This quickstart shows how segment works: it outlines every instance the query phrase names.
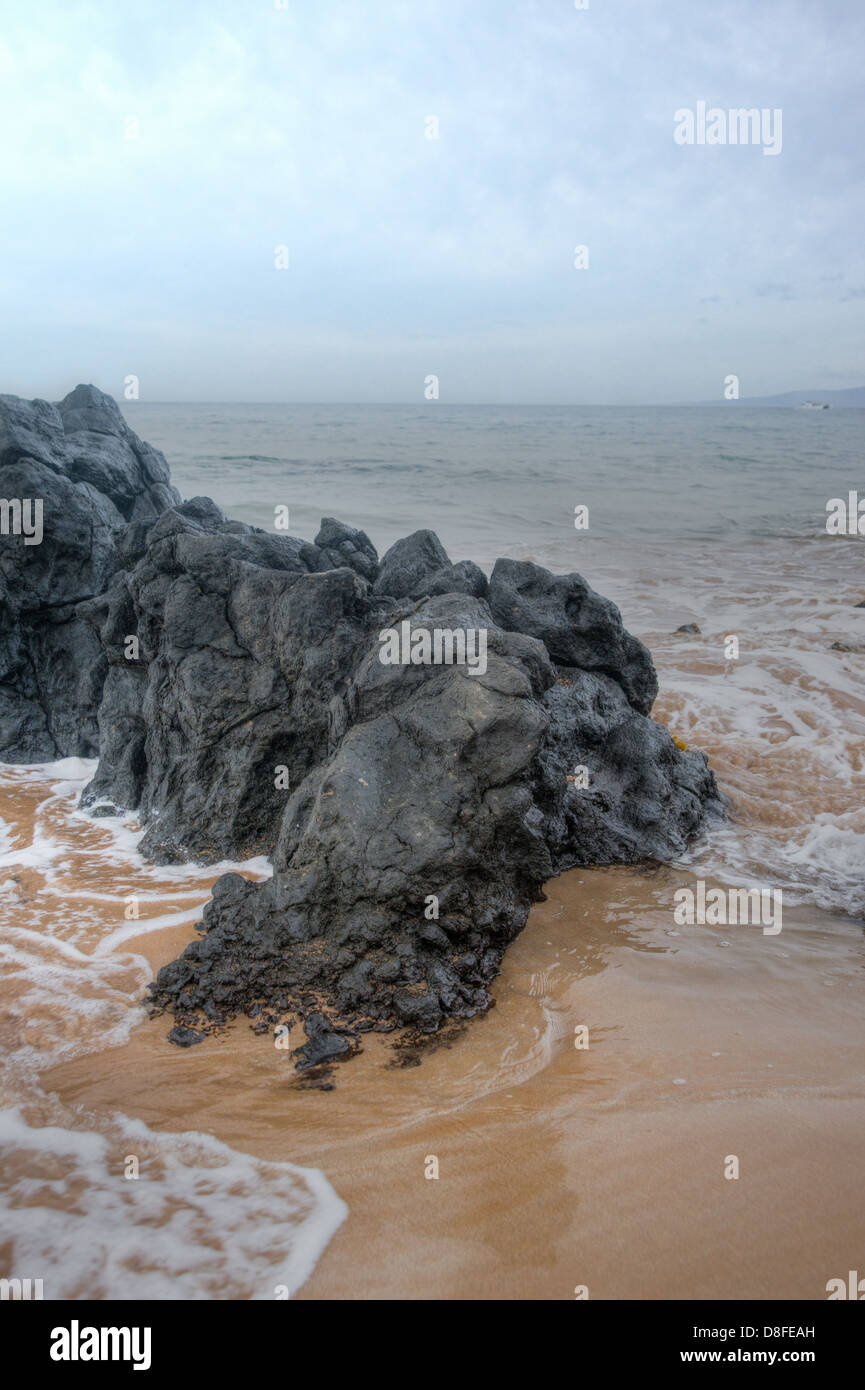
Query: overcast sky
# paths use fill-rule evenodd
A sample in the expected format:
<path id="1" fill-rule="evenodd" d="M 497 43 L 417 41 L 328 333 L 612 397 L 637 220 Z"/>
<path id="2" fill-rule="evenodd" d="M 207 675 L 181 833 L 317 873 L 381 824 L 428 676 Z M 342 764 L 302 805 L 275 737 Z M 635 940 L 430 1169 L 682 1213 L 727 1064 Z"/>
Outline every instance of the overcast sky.
<path id="1" fill-rule="evenodd" d="M 142 400 L 422 401 L 426 376 L 438 375 L 442 402 L 672 402 L 722 397 L 724 377 L 737 373 L 743 394 L 862 385 L 865 282 L 863 151 L 865 6 L 857 0 L 596 0 L 580 11 L 568 0 L 295 0 L 139 0 L 135 4 L 5 0 L 0 23 L 0 390 L 55 399 L 82 379 L 122 397 L 125 376 L 138 376 Z M 675 111 L 720 107 L 782 110 L 782 152 L 766 156 L 760 146 L 677 145 Z M 589 269 L 574 269 L 576 245 L 588 246 Z M 288 247 L 289 269 L 274 268 L 276 246 Z M 438 120 L 439 139 L 426 139 L 430 115 Z"/>

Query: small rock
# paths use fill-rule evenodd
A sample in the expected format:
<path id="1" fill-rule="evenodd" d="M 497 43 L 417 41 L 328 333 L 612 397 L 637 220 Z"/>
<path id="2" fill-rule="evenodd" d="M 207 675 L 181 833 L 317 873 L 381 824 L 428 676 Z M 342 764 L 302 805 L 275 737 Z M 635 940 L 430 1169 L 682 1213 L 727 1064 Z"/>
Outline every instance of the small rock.
<path id="1" fill-rule="evenodd" d="M 204 1031 L 176 1024 L 170 1031 L 168 1037 L 169 1041 L 180 1047 L 188 1047 L 203 1041 L 207 1035 Z"/>
<path id="2" fill-rule="evenodd" d="M 359 1048 L 347 1037 L 336 1032 L 328 1019 L 322 1013 L 313 1013 L 304 1022 L 304 1028 L 309 1041 L 291 1055 L 297 1059 L 297 1069 L 302 1071 L 340 1057 L 350 1055 Z"/>

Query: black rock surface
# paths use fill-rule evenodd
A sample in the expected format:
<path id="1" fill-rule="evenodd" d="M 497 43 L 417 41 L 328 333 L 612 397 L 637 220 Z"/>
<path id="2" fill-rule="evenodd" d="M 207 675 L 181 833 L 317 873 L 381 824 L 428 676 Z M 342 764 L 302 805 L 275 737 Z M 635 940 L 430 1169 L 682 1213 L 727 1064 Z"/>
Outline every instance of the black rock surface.
<path id="1" fill-rule="evenodd" d="M 451 563 L 438 537 L 431 530 L 421 530 L 396 542 L 383 556 L 373 587 L 374 593 L 391 597 L 420 599 L 429 596 L 455 592 L 463 592 L 479 597 L 486 597 L 488 590 L 487 580 L 481 569 L 471 561 Z"/>
<path id="2" fill-rule="evenodd" d="M 469 1016 L 489 1006 L 489 989 L 508 944 L 521 929 L 544 881 L 572 866 L 668 859 L 682 850 L 709 810 L 720 810 L 714 780 L 702 754 L 680 750 L 665 729 L 638 711 L 651 705 L 656 680 L 648 653 L 625 634 L 613 605 L 606 605 L 608 632 L 596 612 L 591 638 L 579 637 L 588 669 L 554 663 L 540 638 L 496 625 L 486 601 L 454 592 L 375 614 L 356 609 L 359 627 L 352 668 L 338 694 L 340 732 L 287 800 L 273 857 L 274 877 L 260 885 L 231 874 L 218 880 L 204 914 L 203 937 L 158 975 L 152 1000 L 190 1025 L 208 1008 L 229 1016 L 265 1005 L 281 1010 L 288 1004 L 305 1016 L 326 1006 L 341 1023 L 436 1030 L 447 1017 Z M 410 628 L 487 631 L 486 671 L 473 673 L 467 665 L 382 665 L 377 629 L 404 623 Z"/>
<path id="3" fill-rule="evenodd" d="M 83 793 L 84 806 L 136 809 L 148 829 L 140 851 L 159 862 L 212 861 L 271 853 L 290 792 L 324 758 L 343 730 L 343 696 L 366 635 L 369 615 L 383 606 L 369 597 L 369 586 L 351 567 L 332 568 L 317 546 L 226 520 L 215 506 L 196 499 L 165 512 L 142 539 L 140 553 L 129 556 L 130 567 L 116 575 L 105 593 L 80 608 L 101 643 L 108 666 L 99 713 L 100 759 L 97 775 Z M 128 658 L 126 638 L 138 637 L 137 656 Z"/>
<path id="4" fill-rule="evenodd" d="M 579 574 L 554 575 L 532 562 L 498 559 L 490 579 L 489 600 L 494 618 L 503 626 L 541 639 L 554 662 L 610 676 L 621 686 L 632 705 L 642 714 L 649 714 L 658 691 L 657 679 L 649 652 L 642 643 L 625 631 L 617 606 L 596 593 Z"/>
<path id="5" fill-rule="evenodd" d="M 17 761 L 99 752 L 98 771 L 81 799 L 96 814 L 134 808 L 146 827 L 141 853 L 162 863 L 269 855 L 274 876 L 257 884 L 233 872 L 217 879 L 197 938 L 151 985 L 151 1005 L 175 1014 L 174 1040 L 188 1046 L 230 1015 L 303 1019 L 308 1039 L 296 1060 L 310 1070 L 357 1051 L 357 1034 L 371 1027 L 433 1032 L 446 1020 L 484 1010 L 502 957 L 549 878 L 572 866 L 666 860 L 679 853 L 721 803 L 704 755 L 682 749 L 650 716 L 658 683 L 648 650 L 624 629 L 619 611 L 576 574 L 555 575 L 530 562 L 498 560 L 489 580 L 471 560 L 453 564 L 433 531 L 422 530 L 394 544 L 381 560 L 365 533 L 327 517 L 313 543 L 229 521 L 207 497 L 180 503 L 163 459 L 128 430 L 114 402 L 91 387 L 79 387 L 58 406 L 0 397 L 0 479 L 2 496 L 44 498 L 44 540 L 26 548 L 20 536 L 3 536 L 0 599 L 0 756 Z M 399 634 L 401 658 L 438 633 L 445 660 L 385 660 L 384 632 Z M 471 635 L 467 661 L 448 660 Z"/>
<path id="6" fill-rule="evenodd" d="M 98 639 L 76 611 L 79 602 L 103 591 L 122 564 L 116 544 L 130 527 L 152 522 L 165 508 L 180 502 L 163 456 L 142 441 L 128 428 L 114 400 L 91 386 L 79 386 L 57 405 L 0 394 L 0 498 L 41 501 L 43 536 L 39 544 L 28 544 L 23 534 L 0 534 L 0 759 L 13 762 L 46 761 L 69 755 L 94 756 L 99 744 L 96 712 L 107 665 Z"/>

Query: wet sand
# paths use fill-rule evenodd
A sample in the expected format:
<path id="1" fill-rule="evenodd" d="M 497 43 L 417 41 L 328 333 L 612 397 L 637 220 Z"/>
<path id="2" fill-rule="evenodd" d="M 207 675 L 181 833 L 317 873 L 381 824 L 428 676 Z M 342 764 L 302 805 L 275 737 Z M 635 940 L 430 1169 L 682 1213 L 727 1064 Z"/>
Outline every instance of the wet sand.
<path id="1" fill-rule="evenodd" d="M 861 1266 L 865 1227 L 860 1191 L 865 1151 L 865 945 L 860 924 L 812 909 L 791 911 L 778 938 L 749 927 L 674 927 L 671 896 L 682 877 L 669 869 L 573 871 L 554 883 L 506 957 L 493 1011 L 415 1067 L 396 1067 L 388 1039 L 366 1036 L 363 1055 L 337 1069 L 335 1092 L 298 1090 L 288 1054 L 238 1020 L 223 1034 L 183 1053 L 165 1043 L 167 1020 L 143 1023 L 125 1046 L 55 1066 L 42 1079 L 66 1104 L 139 1116 L 156 1130 L 195 1127 L 251 1154 L 320 1167 L 350 1210 L 306 1284 L 291 1296 L 332 1299 L 572 1299 L 580 1285 L 594 1298 L 823 1299 L 827 1280 Z M 173 957 L 192 932 L 182 927 L 135 940 L 154 968 Z M 574 1048 L 575 1027 L 589 1027 L 589 1048 Z M 738 1157 L 741 1177 L 725 1179 L 725 1162 Z M 430 1155 L 438 1159 L 439 1179 L 424 1177 Z"/>

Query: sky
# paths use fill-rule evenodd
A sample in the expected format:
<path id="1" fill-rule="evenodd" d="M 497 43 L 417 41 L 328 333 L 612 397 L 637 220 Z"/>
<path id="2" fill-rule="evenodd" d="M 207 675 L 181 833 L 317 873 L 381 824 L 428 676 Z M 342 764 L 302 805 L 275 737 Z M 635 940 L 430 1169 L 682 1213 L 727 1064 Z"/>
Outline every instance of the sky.
<path id="1" fill-rule="evenodd" d="M 435 375 L 441 403 L 670 403 L 719 399 L 732 373 L 743 397 L 797 389 L 849 387 L 865 383 L 865 182 L 863 178 L 865 7 L 859 0 L 590 0 L 584 10 L 565 0 L 141 0 L 135 4 L 0 0 L 0 391 L 56 399 L 84 380 L 120 397 L 134 375 L 141 400 L 422 402 Z M 677 144 L 677 113 L 705 108 L 781 110 L 781 151 L 768 155 L 761 144 Z"/>

